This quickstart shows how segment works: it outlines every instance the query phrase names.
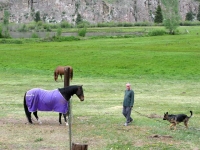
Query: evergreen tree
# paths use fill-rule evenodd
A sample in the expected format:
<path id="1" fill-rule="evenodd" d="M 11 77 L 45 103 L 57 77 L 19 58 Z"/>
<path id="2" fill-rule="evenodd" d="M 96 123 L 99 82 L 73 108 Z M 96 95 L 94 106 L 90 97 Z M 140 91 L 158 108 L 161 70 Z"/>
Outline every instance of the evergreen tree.
<path id="1" fill-rule="evenodd" d="M 199 4 L 197 17 L 197 20 L 200 21 L 200 4 Z"/>
<path id="2" fill-rule="evenodd" d="M 38 10 L 35 15 L 35 22 L 37 22 L 41 21 L 40 14 L 40 12 Z"/>
<path id="3" fill-rule="evenodd" d="M 82 22 L 82 18 L 80 14 L 78 12 L 76 20 L 76 25 L 80 24 Z"/>
<path id="4" fill-rule="evenodd" d="M 186 15 L 186 19 L 184 20 L 189 21 L 193 21 L 194 17 L 192 12 L 188 12 Z"/>
<path id="5" fill-rule="evenodd" d="M 161 7 L 162 6 L 158 5 L 155 16 L 155 18 L 154 22 L 157 23 L 162 23 L 163 21 L 163 17 Z"/>

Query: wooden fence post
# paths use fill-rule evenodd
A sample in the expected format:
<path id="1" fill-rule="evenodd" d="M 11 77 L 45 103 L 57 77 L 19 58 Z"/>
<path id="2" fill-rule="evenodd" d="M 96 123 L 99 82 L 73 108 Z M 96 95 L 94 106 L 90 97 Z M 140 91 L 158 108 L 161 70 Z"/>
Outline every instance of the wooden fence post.
<path id="1" fill-rule="evenodd" d="M 71 136 L 72 138 L 71 121 L 71 116 L 72 118 L 71 113 L 71 102 L 69 99 L 68 103 L 69 119 L 69 144 L 70 150 L 88 150 L 88 145 L 84 144 L 72 143 L 72 139 Z M 69 67 L 65 67 L 64 70 L 64 87 L 66 87 L 70 85 L 70 69 Z"/>
<path id="2" fill-rule="evenodd" d="M 69 67 L 65 67 L 64 70 L 64 87 L 66 87 L 70 85 L 70 68 Z"/>
<path id="3" fill-rule="evenodd" d="M 72 150 L 72 140 L 71 136 L 72 138 L 71 127 L 71 105 L 70 107 L 71 103 L 70 105 L 70 100 L 68 100 L 68 112 L 69 118 L 68 116 L 69 120 L 68 118 L 69 123 L 68 121 L 69 127 L 69 144 L 70 150 Z M 70 68 L 69 67 L 65 67 L 64 70 L 64 87 L 66 87 L 70 85 Z"/>
<path id="4" fill-rule="evenodd" d="M 84 144 L 74 143 L 72 143 L 72 150 L 88 150 L 88 145 Z"/>

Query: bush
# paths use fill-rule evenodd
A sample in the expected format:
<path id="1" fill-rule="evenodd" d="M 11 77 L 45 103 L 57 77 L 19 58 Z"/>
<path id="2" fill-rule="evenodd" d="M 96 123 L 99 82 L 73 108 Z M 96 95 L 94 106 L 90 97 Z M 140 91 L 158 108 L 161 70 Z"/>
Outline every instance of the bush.
<path id="1" fill-rule="evenodd" d="M 82 29 L 78 29 L 78 35 L 82 37 L 85 37 L 87 30 L 86 28 L 80 28 Z"/>
<path id="2" fill-rule="evenodd" d="M 46 31 L 50 32 L 51 30 L 52 32 L 51 27 L 49 24 L 45 23 L 44 25 L 43 23 L 43 27 Z"/>
<path id="3" fill-rule="evenodd" d="M 32 33 L 31 37 L 34 38 L 39 38 L 38 34 L 34 32 L 35 33 Z"/>
<path id="4" fill-rule="evenodd" d="M 60 26 L 57 30 L 57 32 L 56 36 L 59 37 L 61 36 L 62 32 L 62 28 Z"/>
<path id="5" fill-rule="evenodd" d="M 152 26 L 152 23 L 148 22 L 137 22 L 133 25 L 136 26 Z"/>
<path id="6" fill-rule="evenodd" d="M 90 23 L 86 21 L 83 21 L 77 25 L 77 28 L 83 28 L 91 26 L 90 25 Z"/>
<path id="7" fill-rule="evenodd" d="M 37 26 L 42 26 L 43 24 L 43 22 L 42 21 L 38 21 L 37 24 Z"/>
<path id="8" fill-rule="evenodd" d="M 106 22 L 104 23 L 99 23 L 98 22 L 97 27 L 117 27 L 117 23 L 111 22 Z"/>
<path id="9" fill-rule="evenodd" d="M 155 30 L 151 31 L 147 34 L 150 36 L 156 36 L 165 35 L 166 34 L 165 30 Z"/>
<path id="10" fill-rule="evenodd" d="M 191 21 L 193 22 L 189 21 L 184 21 L 180 23 L 180 26 L 199 26 L 200 24 L 200 22 L 198 21 Z"/>
<path id="11" fill-rule="evenodd" d="M 61 28 L 71 28 L 71 24 L 70 24 L 66 21 L 62 21 L 60 25 L 61 25 Z"/>

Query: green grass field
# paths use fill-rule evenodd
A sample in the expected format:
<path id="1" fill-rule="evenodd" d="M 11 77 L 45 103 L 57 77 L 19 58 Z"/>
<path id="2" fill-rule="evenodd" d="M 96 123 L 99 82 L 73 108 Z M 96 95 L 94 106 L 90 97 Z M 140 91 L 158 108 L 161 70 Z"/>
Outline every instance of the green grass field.
<path id="1" fill-rule="evenodd" d="M 32 149 L 36 150 L 41 149 L 45 149 L 60 150 L 69 149 L 69 141 L 68 128 L 63 124 L 59 126 L 58 117 L 58 113 L 52 112 L 39 112 L 39 116 L 43 123 L 41 126 L 36 122 L 32 125 L 26 124 L 27 120 L 24 113 L 23 104 L 23 98 L 25 91 L 35 87 L 47 89 L 54 89 L 59 87 L 63 87 L 63 83 L 59 77 L 59 82 L 55 82 L 53 78 L 53 72 L 56 66 L 61 65 L 71 65 L 74 69 L 74 78 L 70 84 L 83 84 L 85 98 L 85 102 L 80 102 L 75 95 L 72 99 L 72 112 L 73 116 L 72 133 L 72 141 L 76 143 L 87 143 L 90 150 L 102 150 L 169 149 L 179 150 L 180 149 L 198 149 L 200 146 L 199 142 L 200 138 L 200 130 L 199 126 L 200 122 L 200 57 L 200 35 L 197 34 L 200 27 L 179 27 L 180 32 L 184 33 L 185 29 L 190 30 L 189 34 L 183 34 L 171 36 L 169 35 L 150 37 L 120 38 L 102 38 L 63 42 L 26 42 L 23 44 L 0 44 L 0 83 L 1 87 L 0 98 L 0 107 L 1 111 L 0 116 L 0 149 Z M 126 82 L 130 82 L 135 93 L 135 104 L 132 113 L 134 121 L 130 126 L 124 127 L 125 118 L 122 115 L 122 104 Z M 183 124 L 179 124 L 176 131 L 169 129 L 169 122 L 162 120 L 164 112 L 175 113 L 173 114 L 184 113 L 188 115 L 190 110 L 194 111 L 194 115 L 189 122 L 189 129 L 185 129 Z M 154 135 L 159 135 L 156 139 Z"/>

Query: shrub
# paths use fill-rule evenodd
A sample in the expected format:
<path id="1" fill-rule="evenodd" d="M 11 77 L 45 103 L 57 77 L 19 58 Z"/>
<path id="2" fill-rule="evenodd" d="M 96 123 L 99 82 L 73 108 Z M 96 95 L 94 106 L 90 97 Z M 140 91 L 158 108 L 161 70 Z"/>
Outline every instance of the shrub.
<path id="1" fill-rule="evenodd" d="M 43 24 L 43 22 L 42 21 L 38 21 L 37 24 L 37 26 L 42 26 Z"/>
<path id="2" fill-rule="evenodd" d="M 60 26 L 57 30 L 57 32 L 56 36 L 59 37 L 61 36 L 62 32 L 62 28 Z"/>
<path id="3" fill-rule="evenodd" d="M 60 25 L 61 25 L 61 28 L 71 28 L 71 24 L 66 21 L 62 21 Z"/>
<path id="4" fill-rule="evenodd" d="M 199 26 L 200 24 L 200 22 L 198 21 L 191 21 L 193 22 L 189 21 L 183 21 L 179 23 L 181 24 L 179 25 L 184 26 Z"/>
<path id="5" fill-rule="evenodd" d="M 43 28 L 47 30 L 45 31 L 49 31 L 48 32 L 53 30 L 51 30 L 51 26 L 49 24 L 45 23 L 44 25 L 43 23 Z"/>
<path id="6" fill-rule="evenodd" d="M 83 28 L 91 26 L 90 25 L 90 23 L 86 21 L 83 21 L 77 25 L 77 28 Z"/>
<path id="7" fill-rule="evenodd" d="M 154 30 L 152 31 L 151 31 L 147 34 L 150 36 L 158 36 L 166 34 L 167 33 L 163 30 Z"/>
<path id="8" fill-rule="evenodd" d="M 125 27 L 130 27 L 135 26 L 131 23 L 126 22 L 122 25 Z"/>
<path id="9" fill-rule="evenodd" d="M 149 22 L 137 22 L 133 25 L 136 26 L 151 26 L 153 24 Z"/>
<path id="10" fill-rule="evenodd" d="M 78 35 L 84 37 L 85 37 L 87 30 L 86 28 L 80 28 L 82 29 L 78 29 Z"/>
<path id="11" fill-rule="evenodd" d="M 31 37 L 34 38 L 39 38 L 38 34 L 34 32 L 35 33 L 32 33 Z"/>

